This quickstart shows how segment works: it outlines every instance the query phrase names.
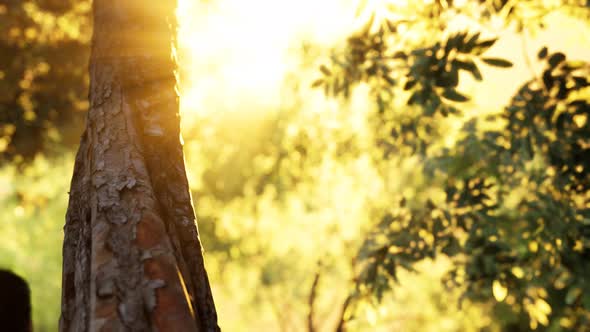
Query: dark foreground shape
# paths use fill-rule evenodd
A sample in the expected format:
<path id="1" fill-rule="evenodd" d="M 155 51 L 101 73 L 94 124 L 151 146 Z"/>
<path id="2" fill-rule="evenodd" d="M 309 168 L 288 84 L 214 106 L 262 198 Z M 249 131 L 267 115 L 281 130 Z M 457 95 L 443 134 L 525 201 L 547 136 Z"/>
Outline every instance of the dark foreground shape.
<path id="1" fill-rule="evenodd" d="M 0 331 L 23 332 L 31 332 L 31 314 L 30 293 L 28 285 L 26 281 L 12 272 L 5 270 L 0 270 Z"/>

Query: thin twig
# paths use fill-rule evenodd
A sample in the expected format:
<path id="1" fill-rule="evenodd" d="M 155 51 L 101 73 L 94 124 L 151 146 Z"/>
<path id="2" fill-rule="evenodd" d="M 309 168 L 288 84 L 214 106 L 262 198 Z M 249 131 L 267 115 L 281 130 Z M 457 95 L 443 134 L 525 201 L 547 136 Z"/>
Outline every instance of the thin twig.
<path id="1" fill-rule="evenodd" d="M 315 332 L 314 321 L 314 307 L 315 301 L 317 294 L 317 288 L 319 283 L 320 275 L 321 269 L 320 271 L 321 263 L 320 261 L 318 264 L 318 269 L 314 277 L 309 297 L 308 304 L 309 302 L 308 324 L 308 332 Z"/>
<path id="2" fill-rule="evenodd" d="M 342 306 L 339 322 L 337 327 L 336 328 L 336 332 L 345 332 L 346 330 L 345 326 L 346 322 L 345 316 L 349 306 L 352 300 L 352 295 L 348 295 L 344 302 Z"/>

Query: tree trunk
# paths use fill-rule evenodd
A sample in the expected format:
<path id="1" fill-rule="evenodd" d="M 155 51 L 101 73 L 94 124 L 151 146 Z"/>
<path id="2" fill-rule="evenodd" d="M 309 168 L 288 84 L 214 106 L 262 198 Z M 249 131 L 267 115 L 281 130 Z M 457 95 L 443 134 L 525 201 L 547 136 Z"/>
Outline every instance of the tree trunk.
<path id="1" fill-rule="evenodd" d="M 174 43 L 176 1 L 114 0 L 93 0 L 94 30 L 90 63 L 90 107 L 86 127 L 76 159 L 64 232 L 61 331 L 219 331 L 216 312 L 204 263 L 185 171 L 180 133 L 178 96 L 175 91 L 175 61 L 171 55 Z"/>

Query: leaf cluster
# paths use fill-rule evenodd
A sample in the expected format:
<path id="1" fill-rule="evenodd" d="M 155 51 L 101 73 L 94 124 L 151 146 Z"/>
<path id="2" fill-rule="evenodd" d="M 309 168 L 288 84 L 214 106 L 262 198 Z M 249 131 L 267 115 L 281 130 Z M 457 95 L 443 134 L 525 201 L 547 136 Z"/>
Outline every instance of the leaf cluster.
<path id="1" fill-rule="evenodd" d="M 511 63 L 504 59 L 487 57 L 485 53 L 495 42 L 496 38 L 482 38 L 478 32 L 438 33 L 441 40 L 424 46 L 410 43 L 397 34 L 396 25 L 388 21 L 380 25 L 371 21 L 360 34 L 349 39 L 344 54 L 332 56 L 332 65 L 322 67 L 323 77 L 314 84 L 324 86 L 327 95 L 347 98 L 350 86 L 361 83 L 369 85 L 376 102 L 380 124 L 390 129 L 387 144 L 377 144 L 389 150 L 381 156 L 386 160 L 408 144 L 414 147 L 407 156 L 418 153 L 428 185 L 442 190 L 444 199 L 425 193 L 419 196 L 402 197 L 402 203 L 394 204 L 367 236 L 356 258 L 356 294 L 365 294 L 380 300 L 386 292 L 394 287 L 399 269 L 413 270 L 414 263 L 441 255 L 450 257 L 455 265 L 444 282 L 448 287 L 464 287 L 466 299 L 496 303 L 494 309 L 505 328 L 583 331 L 590 323 L 590 223 L 590 157 L 589 62 L 569 61 L 562 52 L 550 53 L 546 47 L 539 51 L 537 59 L 545 64 L 542 72 L 519 88 L 507 107 L 497 115 L 469 121 L 461 129 L 461 138 L 451 148 L 430 149 L 441 136 L 436 123 L 448 116 L 460 116 L 469 96 L 459 91 L 461 72 L 469 73 L 477 82 L 483 79 L 479 66 L 483 64 L 501 68 L 511 67 Z M 490 11 L 516 13 L 516 7 L 509 1 L 484 1 Z M 393 107 L 405 104 L 404 112 L 416 111 L 410 116 L 402 116 Z M 486 123 L 502 124 L 496 129 L 479 129 Z M 347 89 L 339 88 L 343 81 Z"/>

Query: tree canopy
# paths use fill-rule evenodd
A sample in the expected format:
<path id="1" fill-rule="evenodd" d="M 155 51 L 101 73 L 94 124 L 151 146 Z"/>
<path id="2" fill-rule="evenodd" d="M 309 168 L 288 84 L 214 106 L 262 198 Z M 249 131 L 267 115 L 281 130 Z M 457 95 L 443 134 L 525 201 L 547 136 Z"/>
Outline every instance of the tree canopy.
<path id="1" fill-rule="evenodd" d="M 393 288 L 399 268 L 412 270 L 415 262 L 445 254 L 453 260 L 454 266 L 445 279 L 447 286 L 465 286 L 464 297 L 480 301 L 496 301 L 495 310 L 502 313 L 505 325 L 523 329 L 539 327 L 577 331 L 586 329 L 590 321 L 590 289 L 587 279 L 590 274 L 590 169 L 590 115 L 589 92 L 590 62 L 569 60 L 563 53 L 543 47 L 534 60 L 544 66 L 520 87 L 503 110 L 486 116 L 465 117 L 465 104 L 471 98 L 459 90 L 461 73 L 467 73 L 477 81 L 485 80 L 479 68 L 484 65 L 502 68 L 511 67 L 513 63 L 502 58 L 487 56 L 486 52 L 498 39 L 494 36 L 482 37 L 485 26 L 499 16 L 505 24 L 514 24 L 520 33 L 543 27 L 543 17 L 551 12 L 551 6 L 541 1 L 505 2 L 496 1 L 454 6 L 452 2 L 436 1 L 411 11 L 420 18 L 404 16 L 390 19 L 384 14 L 377 20 L 375 10 L 362 30 L 348 38 L 344 51 L 334 53 L 330 66 L 320 66 L 322 77 L 313 84 L 324 87 L 326 94 L 347 99 L 351 87 L 364 83 L 369 85 L 378 110 L 374 117 L 376 129 L 384 133 L 375 143 L 385 161 L 416 157 L 420 163 L 417 168 L 424 182 L 411 194 L 401 194 L 365 240 L 356 259 L 359 269 L 354 296 L 370 295 L 380 299 L 384 291 Z M 447 145 L 440 144 L 448 133 L 442 125 L 447 119 L 465 119 L 455 141 Z M 450 28 L 450 17 L 459 14 L 469 18 L 480 17 L 479 26 L 464 30 Z M 588 3 L 563 2 L 560 8 L 581 16 L 588 15 Z M 525 19 L 523 12 L 535 11 L 534 19 Z M 399 15 L 399 8 L 392 5 L 386 11 Z M 408 106 L 400 108 L 400 99 Z M 419 36 L 409 40 L 408 35 Z"/>

